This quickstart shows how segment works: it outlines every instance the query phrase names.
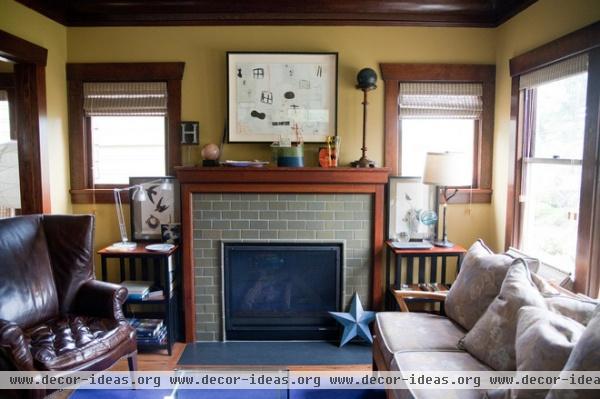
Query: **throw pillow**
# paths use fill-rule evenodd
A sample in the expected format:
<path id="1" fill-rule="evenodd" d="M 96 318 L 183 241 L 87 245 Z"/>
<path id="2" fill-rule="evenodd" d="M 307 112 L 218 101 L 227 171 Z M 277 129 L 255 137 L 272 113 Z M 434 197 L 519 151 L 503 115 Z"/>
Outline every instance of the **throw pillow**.
<path id="1" fill-rule="evenodd" d="M 448 317 L 456 322 L 467 330 L 471 329 L 497 295 L 508 270 L 513 259 L 507 255 L 494 254 L 490 249 L 486 247 L 482 240 L 477 240 L 469 249 L 462 262 L 461 269 L 445 300 L 445 311 Z"/>
<path id="2" fill-rule="evenodd" d="M 590 321 L 572 351 L 563 370 L 566 375 L 571 371 L 600 371 L 600 304 L 596 308 Z M 598 390 L 557 389 L 553 388 L 548 394 L 547 399 L 570 399 L 574 398 L 581 399 L 593 399 L 598 398 Z"/>
<path id="3" fill-rule="evenodd" d="M 567 317 L 575 320 L 585 326 L 590 320 L 596 308 L 600 302 L 589 299 L 575 298 L 564 295 L 557 295 L 559 296 L 548 297 L 545 301 L 548 309 Z"/>
<path id="4" fill-rule="evenodd" d="M 583 325 L 569 318 L 545 309 L 529 306 L 525 306 L 518 311 L 518 319 L 516 341 L 516 359 L 518 371 L 558 371 L 562 370 L 581 335 L 585 329 Z M 549 390 L 545 389 L 536 389 L 516 390 L 512 389 L 512 398 L 544 398 Z"/>
<path id="5" fill-rule="evenodd" d="M 517 258 L 511 266 L 502 284 L 499 295 L 490 305 L 484 314 L 462 340 L 459 344 L 472 355 L 495 370 L 504 371 L 516 370 L 516 361 L 515 342 L 518 318 L 518 310 L 524 306 L 534 306 L 545 308 L 544 299 L 532 281 L 525 261 Z"/>

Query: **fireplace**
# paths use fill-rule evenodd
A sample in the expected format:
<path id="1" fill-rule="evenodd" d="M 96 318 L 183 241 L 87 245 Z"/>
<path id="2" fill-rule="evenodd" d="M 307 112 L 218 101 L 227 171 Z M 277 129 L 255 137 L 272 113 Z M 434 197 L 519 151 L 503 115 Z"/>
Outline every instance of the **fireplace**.
<path id="1" fill-rule="evenodd" d="M 340 310 L 342 299 L 342 278 L 343 250 L 342 243 L 302 242 L 223 242 L 223 278 L 224 337 L 228 340 L 334 340 L 339 333 L 335 322 L 327 312 Z"/>

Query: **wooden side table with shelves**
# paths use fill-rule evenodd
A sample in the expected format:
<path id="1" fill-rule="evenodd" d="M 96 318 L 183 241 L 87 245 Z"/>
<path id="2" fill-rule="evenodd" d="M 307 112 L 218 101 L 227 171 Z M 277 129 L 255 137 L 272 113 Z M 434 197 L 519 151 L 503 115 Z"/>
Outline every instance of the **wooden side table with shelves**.
<path id="1" fill-rule="evenodd" d="M 148 242 L 138 242 L 136 249 L 124 251 L 112 250 L 110 246 L 97 251 L 101 258 L 101 280 L 108 281 L 108 259 L 118 259 L 120 282 L 126 280 L 133 280 L 154 281 L 154 286 L 162 288 L 162 299 L 127 299 L 124 305 L 124 311 L 126 315 L 145 314 L 144 310 L 136 313 L 131 310 L 132 305 L 143 307 L 150 305 L 161 306 L 163 311 L 154 314 L 159 315 L 152 318 L 162 318 L 167 330 L 166 344 L 138 344 L 138 350 L 167 349 L 168 354 L 172 355 L 172 347 L 175 341 L 177 313 L 178 309 L 177 305 L 178 279 L 180 264 L 180 255 L 179 246 L 175 245 L 171 250 L 162 252 L 149 250 L 145 248 Z M 138 277 L 138 268 L 141 273 Z"/>
<path id="2" fill-rule="evenodd" d="M 450 287 L 448 283 L 448 258 L 456 258 L 456 273 L 458 274 L 462 260 L 467 251 L 462 247 L 458 245 L 449 248 L 441 247 L 433 247 L 429 249 L 400 249 L 393 246 L 393 241 L 386 241 L 387 256 L 386 269 L 386 283 L 385 310 L 395 310 L 394 291 L 400 290 L 430 292 L 433 300 L 439 295 L 445 295 Z M 403 261 L 406 258 L 406 278 L 405 283 L 402 283 Z M 429 276 L 426 275 L 426 267 L 427 259 L 430 259 L 430 269 Z M 418 269 L 418 278 L 415 282 L 414 275 L 415 262 Z M 435 287 L 435 289 L 428 290 L 424 287 Z M 392 262 L 393 261 L 394 268 L 392 271 Z M 437 268 L 441 265 L 441 269 Z"/>

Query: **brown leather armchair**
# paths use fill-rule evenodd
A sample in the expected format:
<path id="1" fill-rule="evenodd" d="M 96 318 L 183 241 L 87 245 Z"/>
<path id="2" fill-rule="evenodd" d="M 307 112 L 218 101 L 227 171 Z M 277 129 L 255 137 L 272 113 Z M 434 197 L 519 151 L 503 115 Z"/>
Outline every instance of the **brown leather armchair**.
<path id="1" fill-rule="evenodd" d="M 127 296 L 127 290 L 121 286 L 95 280 L 93 262 L 93 242 L 94 216 L 33 215 L 0 220 L 0 370 L 45 371 L 105 370 L 122 358 L 127 356 L 130 370 L 136 370 L 136 349 L 135 331 L 126 321 L 122 312 L 122 305 Z M 13 397 L 44 397 L 45 391 L 12 391 Z M 4 398 L 8 391 L 3 391 L 0 396 Z"/>

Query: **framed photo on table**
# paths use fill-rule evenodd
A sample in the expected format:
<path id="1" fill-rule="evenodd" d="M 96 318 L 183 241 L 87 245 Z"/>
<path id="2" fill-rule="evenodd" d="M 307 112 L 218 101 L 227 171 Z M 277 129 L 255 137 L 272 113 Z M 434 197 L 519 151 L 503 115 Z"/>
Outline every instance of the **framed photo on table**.
<path id="1" fill-rule="evenodd" d="M 393 240 L 401 236 L 411 239 L 425 239 L 431 233 L 429 230 L 437 225 L 437 218 L 432 225 L 423 224 L 429 221 L 424 220 L 425 212 L 431 217 L 431 211 L 435 211 L 435 186 L 422 184 L 422 177 L 399 177 L 393 176 L 389 178 L 388 193 L 388 213 L 389 217 L 388 230 L 388 238 Z M 434 214 L 436 218 L 438 214 Z"/>
<path id="2" fill-rule="evenodd" d="M 150 241 L 161 241 L 162 237 L 161 225 L 179 223 L 180 221 L 180 214 L 179 185 L 174 177 L 157 177 L 130 177 L 129 186 L 141 185 L 147 197 L 144 201 L 134 201 L 132 197 L 136 190 L 130 190 L 131 237 L 133 241 L 143 240 Z M 170 182 L 171 190 L 161 188 L 162 182 Z"/>
<path id="3" fill-rule="evenodd" d="M 326 136 L 335 136 L 337 128 L 337 69 L 338 57 L 337 53 L 271 53 L 227 52 L 228 101 L 228 142 L 270 142 L 279 141 L 281 137 L 288 137 L 295 141 L 297 131 L 304 142 L 325 142 Z"/>

